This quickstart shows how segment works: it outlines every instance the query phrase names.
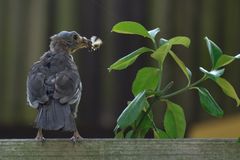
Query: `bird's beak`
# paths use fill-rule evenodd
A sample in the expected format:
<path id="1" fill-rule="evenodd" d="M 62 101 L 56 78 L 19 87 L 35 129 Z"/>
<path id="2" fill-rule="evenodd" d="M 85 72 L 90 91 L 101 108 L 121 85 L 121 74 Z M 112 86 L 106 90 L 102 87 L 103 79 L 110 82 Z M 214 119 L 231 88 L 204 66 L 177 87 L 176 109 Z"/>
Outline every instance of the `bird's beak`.
<path id="1" fill-rule="evenodd" d="M 91 40 L 90 40 L 85 37 L 83 37 L 79 35 L 78 42 L 78 49 L 83 48 L 91 48 L 92 44 Z"/>

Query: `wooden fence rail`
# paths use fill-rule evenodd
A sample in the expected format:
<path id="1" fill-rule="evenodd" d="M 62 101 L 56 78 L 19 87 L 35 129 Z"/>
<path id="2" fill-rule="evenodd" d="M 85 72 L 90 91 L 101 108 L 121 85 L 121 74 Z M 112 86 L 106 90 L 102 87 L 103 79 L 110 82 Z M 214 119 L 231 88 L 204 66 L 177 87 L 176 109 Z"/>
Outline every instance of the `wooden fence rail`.
<path id="1" fill-rule="evenodd" d="M 149 160 L 187 160 L 240 160 L 240 143 L 238 143 L 237 139 L 188 139 L 166 140 L 142 139 L 84 139 L 74 144 L 68 140 L 64 139 L 49 139 L 43 143 L 34 141 L 33 139 L 2 139 L 0 142 L 0 160 L 13 159 L 22 160 L 20 159 L 29 160 L 42 159 L 46 160 L 61 159 L 73 159 L 94 160 L 98 159 L 103 160 L 140 160 L 144 159 Z"/>

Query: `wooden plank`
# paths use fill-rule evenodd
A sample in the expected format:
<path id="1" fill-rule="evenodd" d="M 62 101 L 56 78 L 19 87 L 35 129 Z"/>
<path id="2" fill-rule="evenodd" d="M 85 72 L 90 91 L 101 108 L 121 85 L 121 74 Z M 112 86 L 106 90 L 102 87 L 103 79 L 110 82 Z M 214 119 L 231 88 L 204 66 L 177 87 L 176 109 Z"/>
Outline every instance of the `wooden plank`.
<path id="1" fill-rule="evenodd" d="M 166 140 L 144 139 L 122 139 L 124 140 L 116 139 L 84 139 L 74 144 L 68 140 L 64 139 L 48 139 L 45 143 L 37 142 L 32 139 L 2 139 L 0 142 L 0 160 L 11 159 L 25 160 L 32 159 L 45 159 L 43 160 L 51 159 L 73 159 L 96 160 L 98 159 L 103 160 L 145 160 L 153 160 L 157 159 L 166 160 L 203 160 L 201 159 L 210 160 L 221 160 L 225 159 L 238 160 L 240 159 L 240 143 L 237 143 L 237 139 L 188 139 Z"/>

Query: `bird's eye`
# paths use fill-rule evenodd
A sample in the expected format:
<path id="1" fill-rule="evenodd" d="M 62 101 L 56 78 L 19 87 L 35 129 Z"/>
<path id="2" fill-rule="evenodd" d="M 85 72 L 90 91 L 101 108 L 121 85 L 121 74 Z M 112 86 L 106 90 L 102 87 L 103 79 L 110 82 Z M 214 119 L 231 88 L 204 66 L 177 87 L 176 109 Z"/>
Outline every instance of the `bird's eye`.
<path id="1" fill-rule="evenodd" d="M 77 40 L 78 39 L 78 35 L 74 34 L 73 37 L 74 40 Z"/>

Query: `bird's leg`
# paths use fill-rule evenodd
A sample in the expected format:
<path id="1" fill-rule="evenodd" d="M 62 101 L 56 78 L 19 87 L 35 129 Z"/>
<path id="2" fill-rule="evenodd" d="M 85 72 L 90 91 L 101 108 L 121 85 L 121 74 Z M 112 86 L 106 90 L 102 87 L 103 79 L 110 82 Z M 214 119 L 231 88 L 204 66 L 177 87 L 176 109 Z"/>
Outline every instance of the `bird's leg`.
<path id="1" fill-rule="evenodd" d="M 70 139 L 71 141 L 76 142 L 78 140 L 82 139 L 82 138 L 79 133 L 77 129 L 76 129 L 73 134 L 73 135 Z"/>
<path id="2" fill-rule="evenodd" d="M 43 129 L 39 128 L 37 134 L 35 138 L 35 140 L 39 141 L 43 141 L 41 142 L 45 141 L 45 138 L 43 136 L 42 130 Z"/>

